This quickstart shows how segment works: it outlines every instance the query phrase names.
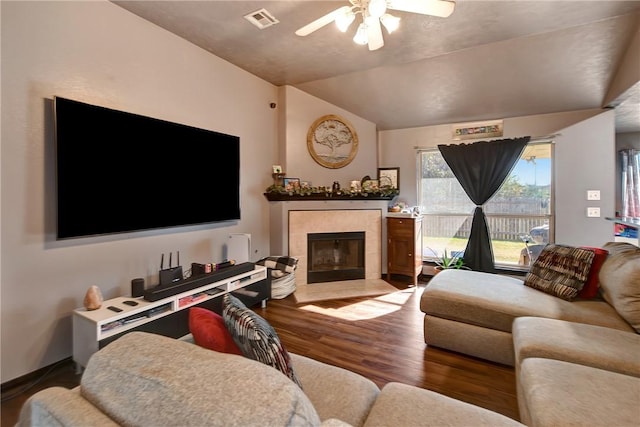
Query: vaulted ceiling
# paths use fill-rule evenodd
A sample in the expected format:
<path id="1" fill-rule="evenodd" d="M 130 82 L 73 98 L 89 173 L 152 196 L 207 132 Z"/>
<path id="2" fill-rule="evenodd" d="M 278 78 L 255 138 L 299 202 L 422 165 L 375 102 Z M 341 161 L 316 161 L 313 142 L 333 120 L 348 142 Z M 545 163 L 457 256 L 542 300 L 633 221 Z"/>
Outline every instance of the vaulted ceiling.
<path id="1" fill-rule="evenodd" d="M 112 1 L 118 5 L 275 85 L 291 85 L 373 122 L 382 130 L 494 119 L 616 106 L 616 132 L 640 132 L 640 82 L 629 86 L 609 101 L 608 93 L 640 26 L 640 1 L 588 0 L 487 1 L 479 0 L 458 0 L 453 14 L 447 19 L 392 10 L 401 19 L 399 31 L 389 34 L 383 29 L 384 47 L 374 51 L 353 42 L 357 21 L 343 34 L 332 23 L 305 37 L 294 35 L 297 29 L 337 8 L 349 4 L 348 0 L 334 1 Z M 242 16 L 265 8 L 279 23 L 259 30 Z"/>

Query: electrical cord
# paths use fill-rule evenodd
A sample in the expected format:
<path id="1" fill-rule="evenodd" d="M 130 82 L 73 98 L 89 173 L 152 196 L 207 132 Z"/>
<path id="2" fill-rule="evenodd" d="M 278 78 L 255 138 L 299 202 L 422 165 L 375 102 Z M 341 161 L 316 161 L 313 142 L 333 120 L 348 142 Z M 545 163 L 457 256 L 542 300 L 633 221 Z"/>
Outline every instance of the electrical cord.
<path id="1" fill-rule="evenodd" d="M 68 363 L 68 360 L 61 360 L 50 366 L 50 368 L 42 375 L 23 387 L 21 390 L 15 391 L 10 394 L 6 396 L 2 396 L 0 402 L 3 403 L 13 399 L 28 391 L 41 382 L 52 372 L 61 365 Z"/>

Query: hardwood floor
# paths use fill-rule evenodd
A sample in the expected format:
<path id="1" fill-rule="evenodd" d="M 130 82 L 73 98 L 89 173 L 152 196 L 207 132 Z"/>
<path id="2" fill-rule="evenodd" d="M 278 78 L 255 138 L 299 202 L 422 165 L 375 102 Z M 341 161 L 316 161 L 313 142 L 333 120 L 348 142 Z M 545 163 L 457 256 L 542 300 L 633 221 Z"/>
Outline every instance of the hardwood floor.
<path id="1" fill-rule="evenodd" d="M 5 427 L 10 427 L 15 425 L 18 419 L 20 410 L 24 402 L 32 395 L 41 390 L 55 386 L 70 388 L 76 387 L 80 381 L 80 375 L 76 374 L 74 364 L 70 358 L 59 362 L 49 367 L 30 374 L 17 380 L 11 381 L 7 384 L 3 384 L 2 391 L 2 400 L 0 412 L 0 426 Z"/>
<path id="2" fill-rule="evenodd" d="M 396 381 L 432 390 L 494 411 L 518 420 L 514 368 L 436 348 L 426 347 L 423 336 L 423 314 L 419 309 L 419 299 L 425 284 L 421 284 L 416 288 L 407 288 L 404 282 L 392 282 L 400 291 L 386 296 L 329 301 L 297 306 L 291 297 L 278 301 L 271 301 L 267 309 L 254 310 L 270 322 L 277 331 L 287 350 L 354 371 L 372 380 L 380 387 L 389 382 Z"/>
<path id="3" fill-rule="evenodd" d="M 518 420 L 514 369 L 509 367 L 435 348 L 427 347 L 423 338 L 423 314 L 419 309 L 419 299 L 425 284 L 421 283 L 417 288 L 410 288 L 402 281 L 392 281 L 398 292 L 379 297 L 356 298 L 297 305 L 292 296 L 279 300 L 271 300 L 265 310 L 256 306 L 255 311 L 273 325 L 288 351 L 348 369 L 369 378 L 380 387 L 389 382 L 396 381 L 435 391 L 454 398 L 486 408 Z M 72 388 L 79 383 L 79 376 L 75 375 L 72 363 L 68 361 L 62 363 L 38 385 L 6 402 L 5 397 L 15 391 L 2 389 L 1 426 L 15 425 L 21 404 L 32 394 L 40 389 L 56 385 Z"/>

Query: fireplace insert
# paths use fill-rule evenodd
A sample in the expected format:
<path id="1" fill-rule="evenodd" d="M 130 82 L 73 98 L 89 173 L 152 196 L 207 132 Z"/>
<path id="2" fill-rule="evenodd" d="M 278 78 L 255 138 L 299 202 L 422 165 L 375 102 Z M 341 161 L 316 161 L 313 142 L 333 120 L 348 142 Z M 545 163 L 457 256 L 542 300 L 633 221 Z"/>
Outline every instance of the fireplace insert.
<path id="1" fill-rule="evenodd" d="M 318 283 L 335 281 L 365 279 L 365 232 L 312 233 L 307 234 L 308 260 L 307 283 Z"/>

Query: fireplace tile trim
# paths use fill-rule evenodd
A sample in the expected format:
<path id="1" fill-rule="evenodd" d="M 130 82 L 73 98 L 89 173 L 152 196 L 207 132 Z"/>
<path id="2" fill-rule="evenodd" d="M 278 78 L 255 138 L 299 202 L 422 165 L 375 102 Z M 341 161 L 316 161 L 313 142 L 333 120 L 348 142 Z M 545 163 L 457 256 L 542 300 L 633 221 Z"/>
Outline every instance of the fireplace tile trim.
<path id="1" fill-rule="evenodd" d="M 348 231 L 365 231 L 365 279 L 380 279 L 382 275 L 382 219 L 383 215 L 381 209 L 355 209 L 343 210 L 337 209 L 335 210 L 289 210 L 289 228 L 288 232 L 289 248 L 289 255 L 298 258 L 298 266 L 296 272 L 296 286 L 307 286 L 307 233 L 343 232 Z M 321 286 L 321 282 L 312 286 Z"/>

